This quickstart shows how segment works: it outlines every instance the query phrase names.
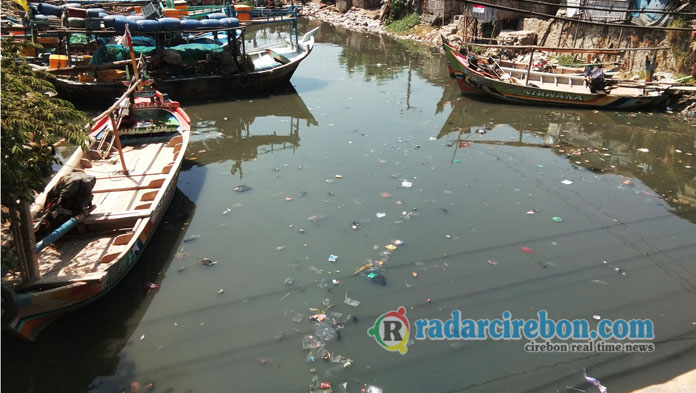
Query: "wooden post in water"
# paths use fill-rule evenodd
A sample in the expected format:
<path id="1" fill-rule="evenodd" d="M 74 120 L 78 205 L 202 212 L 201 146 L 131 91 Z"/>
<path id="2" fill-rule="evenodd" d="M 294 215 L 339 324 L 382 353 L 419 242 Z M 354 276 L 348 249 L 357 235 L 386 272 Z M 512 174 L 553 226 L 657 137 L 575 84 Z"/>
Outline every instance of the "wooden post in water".
<path id="1" fill-rule="evenodd" d="M 10 226 L 15 240 L 17 255 L 20 262 L 20 269 L 22 276 L 22 282 L 27 283 L 38 281 L 41 277 L 38 261 L 38 255 L 35 251 L 35 239 L 30 209 L 28 202 L 24 201 L 19 205 L 19 217 L 14 217 Z"/>
<path id="2" fill-rule="evenodd" d="M 129 172 L 126 166 L 125 161 L 122 150 L 122 147 L 118 131 L 118 127 L 111 113 L 109 116 L 111 122 L 112 128 L 117 146 L 122 167 L 124 175 L 128 175 L 130 173 Z"/>
<path id="3" fill-rule="evenodd" d="M 530 52 L 530 60 L 527 69 L 526 77 L 525 82 L 525 86 L 528 86 L 529 82 L 530 75 L 533 62 L 533 55 L 535 51 L 535 50 L 533 47 Z"/>

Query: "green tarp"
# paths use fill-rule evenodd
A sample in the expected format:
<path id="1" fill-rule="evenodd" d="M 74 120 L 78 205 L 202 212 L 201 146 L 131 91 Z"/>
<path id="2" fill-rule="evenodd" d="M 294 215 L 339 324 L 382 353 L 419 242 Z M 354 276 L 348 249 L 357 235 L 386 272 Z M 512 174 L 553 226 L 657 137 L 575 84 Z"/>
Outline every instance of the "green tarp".
<path id="1" fill-rule="evenodd" d="M 215 44 L 182 44 L 176 46 L 165 48 L 167 49 L 174 50 L 180 53 L 184 63 L 189 63 L 196 62 L 200 60 L 205 60 L 208 54 L 220 52 L 224 49 L 220 46 Z M 111 44 L 107 44 L 98 48 L 93 54 L 90 63 L 94 65 L 129 59 L 130 57 L 129 50 L 125 47 L 121 45 Z M 155 46 L 133 46 L 136 57 L 140 57 L 140 54 L 151 55 L 155 53 Z"/>

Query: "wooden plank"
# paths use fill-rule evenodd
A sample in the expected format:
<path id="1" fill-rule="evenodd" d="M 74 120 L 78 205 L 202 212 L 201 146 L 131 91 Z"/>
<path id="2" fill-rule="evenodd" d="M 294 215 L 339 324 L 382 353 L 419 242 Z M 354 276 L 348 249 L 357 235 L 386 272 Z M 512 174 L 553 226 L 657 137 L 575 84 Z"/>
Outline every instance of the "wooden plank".
<path id="1" fill-rule="evenodd" d="M 148 218 L 152 213 L 148 211 L 136 210 L 128 210 L 130 211 L 113 212 L 97 213 L 93 213 L 88 216 L 87 217 L 84 222 L 86 224 L 104 222 L 122 221 L 127 220 L 144 218 Z"/>

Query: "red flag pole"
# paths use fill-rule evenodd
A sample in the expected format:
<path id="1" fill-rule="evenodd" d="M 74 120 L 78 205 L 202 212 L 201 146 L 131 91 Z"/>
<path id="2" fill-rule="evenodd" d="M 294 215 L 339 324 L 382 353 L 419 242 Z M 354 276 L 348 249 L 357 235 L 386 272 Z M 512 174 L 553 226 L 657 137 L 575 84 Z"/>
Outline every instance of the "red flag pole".
<path id="1" fill-rule="evenodd" d="M 138 80 L 139 78 L 139 74 L 132 42 L 131 36 L 129 28 L 129 26 L 126 22 L 125 27 L 125 32 L 124 37 L 126 40 L 128 45 L 131 58 L 132 65 L 134 72 L 135 79 Z"/>

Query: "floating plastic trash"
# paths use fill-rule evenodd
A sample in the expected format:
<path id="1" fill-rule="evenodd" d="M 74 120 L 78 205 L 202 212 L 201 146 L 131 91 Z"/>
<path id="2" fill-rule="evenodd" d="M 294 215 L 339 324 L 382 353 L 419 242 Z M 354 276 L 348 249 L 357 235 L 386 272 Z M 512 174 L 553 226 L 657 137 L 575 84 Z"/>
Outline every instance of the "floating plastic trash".
<path id="1" fill-rule="evenodd" d="M 338 258 L 338 256 L 331 254 L 330 253 L 328 260 L 330 262 L 336 262 Z"/>
<path id="2" fill-rule="evenodd" d="M 566 185 L 574 184 L 573 183 L 573 181 L 569 180 L 567 180 L 567 179 L 560 182 Z"/>
<path id="3" fill-rule="evenodd" d="M 564 220 L 560 217 L 555 216 L 551 219 L 555 222 L 561 222 Z"/>
<path id="4" fill-rule="evenodd" d="M 356 307 L 358 307 L 361 301 L 347 297 L 344 299 L 344 303 L 351 306 Z"/>
<path id="5" fill-rule="evenodd" d="M 392 244 L 389 244 L 384 247 L 390 251 L 393 251 L 397 249 L 397 247 L 396 246 Z"/>
<path id="6" fill-rule="evenodd" d="M 238 192 L 243 192 L 247 191 L 251 189 L 252 188 L 246 185 L 239 185 L 235 187 L 234 186 L 233 191 Z"/>
<path id="7" fill-rule="evenodd" d="M 386 215 L 386 213 L 382 212 L 378 212 L 377 214 L 376 212 L 376 217 L 379 218 L 384 218 Z"/>
<path id="8" fill-rule="evenodd" d="M 335 328 L 328 323 L 321 321 L 317 327 L 315 337 L 323 341 L 331 341 L 337 337 L 337 332 Z"/>
<path id="9" fill-rule="evenodd" d="M 586 381 L 591 384 L 597 387 L 600 393 L 607 393 L 607 389 L 605 386 L 601 385 L 600 381 L 594 378 L 587 375 L 585 369 L 583 369 L 583 374 Z"/>
<path id="10" fill-rule="evenodd" d="M 531 248 L 527 247 L 521 247 L 520 249 L 523 253 L 528 254 L 533 254 L 533 250 Z"/>
<path id="11" fill-rule="evenodd" d="M 406 181 L 402 181 L 401 186 L 405 188 L 409 188 L 413 186 L 412 182 Z"/>

